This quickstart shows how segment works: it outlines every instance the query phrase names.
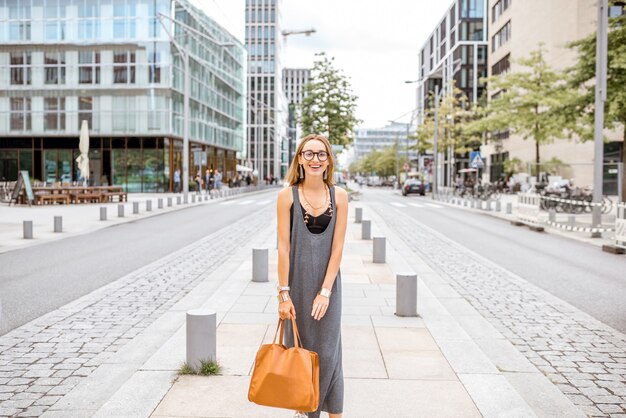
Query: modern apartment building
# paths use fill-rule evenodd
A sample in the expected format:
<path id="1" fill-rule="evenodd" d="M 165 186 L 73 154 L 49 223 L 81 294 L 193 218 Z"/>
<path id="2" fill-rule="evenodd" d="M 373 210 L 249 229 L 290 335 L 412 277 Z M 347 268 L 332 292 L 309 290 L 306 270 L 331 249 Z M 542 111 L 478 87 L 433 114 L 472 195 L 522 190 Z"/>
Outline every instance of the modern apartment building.
<path id="1" fill-rule="evenodd" d="M 597 0 L 552 0 L 548 2 L 537 0 L 489 0 L 489 23 L 490 45 L 488 61 L 489 75 L 496 75 L 523 70 L 516 60 L 528 56 L 531 51 L 538 49 L 540 44 L 544 44 L 546 61 L 553 69 L 562 70 L 573 65 L 577 58 L 576 51 L 566 47 L 568 43 L 582 38 L 597 30 Z M 543 162 L 556 158 L 568 165 L 561 168 L 559 174 L 565 178 L 573 178 L 576 186 L 591 186 L 593 182 L 593 141 L 583 143 L 578 140 L 561 139 L 541 146 L 540 155 Z M 518 158 L 523 162 L 534 166 L 535 158 L 535 145 L 532 139 L 527 140 L 506 131 L 492 135 L 492 141 L 480 148 L 487 165 L 483 178 L 493 181 L 501 177 L 503 160 Z M 617 184 L 616 165 L 607 165 L 605 172 L 605 193 L 615 193 Z M 605 143 L 605 162 L 614 161 L 621 155 L 622 142 Z M 622 7 L 613 7 L 610 14 L 622 13 Z M 491 97 L 499 92 L 489 91 Z M 614 133 L 609 135 L 613 137 L 621 137 Z"/>
<path id="2" fill-rule="evenodd" d="M 311 78 L 311 70 L 306 68 L 285 68 L 283 71 L 283 88 L 286 96 L 288 108 L 288 139 L 287 144 L 288 166 L 294 157 L 295 151 L 297 147 L 298 140 L 301 135 L 299 131 L 297 123 L 299 108 L 306 96 L 306 86 L 309 82 Z"/>
<path id="3" fill-rule="evenodd" d="M 246 30 L 245 41 L 248 54 L 248 76 L 247 80 L 248 98 L 248 115 L 246 164 L 262 179 L 268 176 L 284 177 L 287 167 L 287 151 L 283 144 L 287 137 L 287 105 L 282 87 L 281 45 L 282 47 L 281 30 L 280 0 L 246 0 Z"/>
<path id="4" fill-rule="evenodd" d="M 450 93 L 454 85 L 463 92 L 470 102 L 477 102 L 483 94 L 485 87 L 479 80 L 487 75 L 487 60 L 488 50 L 487 19 L 488 13 L 487 0 L 455 0 L 437 24 L 427 40 L 420 49 L 419 58 L 419 73 L 417 93 L 418 124 L 425 108 L 430 106 L 430 98 L 436 87 L 445 94 Z M 443 179 L 444 183 L 449 183 L 447 166 L 451 163 L 450 155 L 444 154 L 440 149 L 439 166 L 440 174 L 438 179 Z M 462 156 L 457 156 L 455 165 L 460 168 L 468 163 Z"/>
<path id="5" fill-rule="evenodd" d="M 245 50 L 243 45 L 216 22 L 185 0 L 0 0 L 0 147 L 0 179 L 15 180 L 18 170 L 28 170 L 32 178 L 47 182 L 79 180 L 77 163 L 79 128 L 82 120 L 87 120 L 90 128 L 90 168 L 92 183 L 123 185 L 129 191 L 166 191 L 172 189 L 173 171 L 182 167 L 183 103 L 184 68 L 180 53 L 171 43 L 168 34 L 176 32 L 178 43 L 190 52 L 190 163 L 188 176 L 198 169 L 219 168 L 229 177 L 234 174 L 238 153 L 244 152 L 245 114 Z M 165 28 L 157 17 L 159 13 L 178 20 L 198 31 L 192 36 L 183 34 L 181 27 L 164 20 Z"/>
<path id="6" fill-rule="evenodd" d="M 355 160 L 360 160 L 372 151 L 380 151 L 397 143 L 400 160 L 404 160 L 406 157 L 407 147 L 412 143 L 409 137 L 415 134 L 414 126 L 404 123 L 392 122 L 384 127 L 374 128 L 360 128 L 356 130 L 354 142 Z M 417 161 L 417 152 L 409 149 L 408 154 L 409 161 L 413 162 Z"/>

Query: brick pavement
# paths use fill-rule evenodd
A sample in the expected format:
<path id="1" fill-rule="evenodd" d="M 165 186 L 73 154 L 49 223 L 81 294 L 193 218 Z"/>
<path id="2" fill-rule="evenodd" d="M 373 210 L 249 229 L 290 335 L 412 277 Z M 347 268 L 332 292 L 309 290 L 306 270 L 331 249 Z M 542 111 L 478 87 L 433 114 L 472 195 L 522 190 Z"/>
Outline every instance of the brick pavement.
<path id="1" fill-rule="evenodd" d="M 254 222 L 249 222 L 249 216 L 211 235 L 156 262 L 142 268 L 59 309 L 37 319 L 0 337 L 0 416 L 40 416 L 99 366 L 106 359 L 130 341 L 197 285 L 199 281 L 218 268 L 225 258 L 238 248 L 245 239 L 255 234 L 271 221 L 273 210 L 271 206 L 265 206 L 254 213 Z"/>
<path id="2" fill-rule="evenodd" d="M 449 280 L 449 284 L 459 293 L 539 369 L 579 408 L 590 417 L 626 417 L 626 336 L 517 276 L 472 252 L 397 210 L 384 205 L 384 220 L 403 240 Z M 372 208 L 382 215 L 382 206 L 373 204 Z"/>

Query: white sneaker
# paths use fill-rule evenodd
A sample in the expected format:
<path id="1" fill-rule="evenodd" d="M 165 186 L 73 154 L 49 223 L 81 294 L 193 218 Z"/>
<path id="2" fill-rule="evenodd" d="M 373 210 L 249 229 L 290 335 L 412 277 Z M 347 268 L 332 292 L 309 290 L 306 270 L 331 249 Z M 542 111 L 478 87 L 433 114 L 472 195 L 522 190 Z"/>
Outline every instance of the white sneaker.
<path id="1" fill-rule="evenodd" d="M 292 418 L 307 418 L 307 415 L 303 413 L 299 412 L 296 411 L 294 417 Z"/>

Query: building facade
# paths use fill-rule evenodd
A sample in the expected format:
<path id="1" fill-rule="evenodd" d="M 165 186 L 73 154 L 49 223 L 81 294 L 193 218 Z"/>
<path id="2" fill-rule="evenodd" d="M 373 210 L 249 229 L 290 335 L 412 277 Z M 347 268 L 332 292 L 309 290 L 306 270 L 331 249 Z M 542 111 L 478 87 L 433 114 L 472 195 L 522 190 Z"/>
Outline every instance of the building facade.
<path id="1" fill-rule="evenodd" d="M 286 143 L 288 159 L 287 163 L 290 164 L 294 157 L 295 151 L 297 147 L 298 140 L 301 135 L 297 122 L 298 118 L 298 113 L 304 99 L 307 95 L 306 91 L 306 87 L 311 78 L 311 70 L 304 68 L 285 68 L 283 71 L 283 87 L 287 101 L 288 111 L 288 140 Z"/>
<path id="2" fill-rule="evenodd" d="M 174 30 L 172 23 L 164 19 L 165 28 L 156 17 L 160 14 L 178 20 L 216 41 L 212 43 L 195 36 L 178 37 L 179 44 L 190 49 L 190 177 L 195 170 L 220 169 L 228 176 L 234 174 L 237 154 L 244 151 L 245 107 L 245 50 L 242 44 L 213 20 L 184 0 L 15 0 L 0 2 L 0 111 L 0 178 L 14 181 L 18 170 L 28 170 L 32 178 L 49 183 L 79 181 L 77 164 L 79 128 L 82 120 L 87 120 L 90 130 L 90 183 L 122 185 L 130 192 L 171 191 L 175 168 L 182 168 L 183 100 L 183 66 L 180 54 L 171 44 L 168 32 Z M 175 33 L 182 33 L 178 25 Z"/>
<path id="3" fill-rule="evenodd" d="M 372 151 L 380 151 L 397 143 L 398 149 L 399 159 L 404 160 L 408 154 L 409 161 L 413 162 L 417 161 L 418 156 L 416 151 L 407 148 L 414 142 L 409 137 L 415 134 L 414 126 L 410 124 L 396 122 L 392 122 L 384 127 L 376 128 L 360 128 L 356 130 L 354 142 L 354 154 L 353 158 L 357 161 L 363 158 Z"/>
<path id="4" fill-rule="evenodd" d="M 597 0 L 552 0 L 548 3 L 537 0 L 489 0 L 489 32 L 490 36 L 489 75 L 495 75 L 524 70 L 516 61 L 527 56 L 542 44 L 545 50 L 544 58 L 549 66 L 557 70 L 563 70 L 573 65 L 577 58 L 576 50 L 566 47 L 568 43 L 582 38 L 597 30 Z M 558 174 L 565 178 L 573 179 L 576 186 L 591 186 L 593 182 L 593 160 L 594 150 L 593 141 L 585 142 L 567 139 L 558 139 L 549 144 L 541 145 L 540 150 L 541 161 L 545 162 L 555 158 L 567 164 L 560 168 Z M 480 148 L 487 165 L 482 179 L 496 181 L 503 173 L 503 162 L 508 159 L 519 158 L 530 170 L 535 163 L 535 145 L 532 139 L 526 140 L 516 135 L 510 135 L 507 130 L 492 136 L 492 140 Z M 617 167 L 615 163 L 621 154 L 622 142 L 605 143 L 605 193 L 615 193 L 617 189 Z M 620 133 L 609 133 L 609 138 L 616 139 L 621 137 Z M 611 14 L 622 13 L 622 6 L 611 10 Z M 499 93 L 490 90 L 490 97 Z"/>
<path id="5" fill-rule="evenodd" d="M 488 37 L 487 30 L 487 21 L 488 11 L 487 0 L 456 0 L 451 5 L 421 48 L 419 55 L 419 74 L 417 88 L 418 125 L 423 118 L 424 110 L 431 106 L 432 96 L 437 88 L 443 94 L 450 94 L 454 87 L 460 89 L 471 103 L 477 102 L 484 95 L 485 87 L 479 80 L 487 75 Z M 446 184 L 450 182 L 448 164 L 455 164 L 457 169 L 468 165 L 467 156 L 454 156 L 440 151 L 439 176 Z"/>
<path id="6" fill-rule="evenodd" d="M 270 176 L 283 177 L 287 167 L 287 150 L 282 146 L 287 137 L 287 105 L 282 86 L 281 25 L 280 0 L 246 0 L 246 28 L 245 41 L 248 54 L 248 76 L 247 80 L 248 100 L 248 115 L 246 163 L 260 179 Z"/>

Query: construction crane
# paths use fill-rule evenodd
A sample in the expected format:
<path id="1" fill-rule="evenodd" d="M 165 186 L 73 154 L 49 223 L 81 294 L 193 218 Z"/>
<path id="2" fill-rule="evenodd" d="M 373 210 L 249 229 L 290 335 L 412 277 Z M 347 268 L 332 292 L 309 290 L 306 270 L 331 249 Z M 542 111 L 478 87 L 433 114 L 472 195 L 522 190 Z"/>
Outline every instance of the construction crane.
<path id="1" fill-rule="evenodd" d="M 302 34 L 309 36 L 317 31 L 313 28 L 305 30 L 283 30 L 281 33 L 285 41 L 287 37 L 291 35 Z"/>

